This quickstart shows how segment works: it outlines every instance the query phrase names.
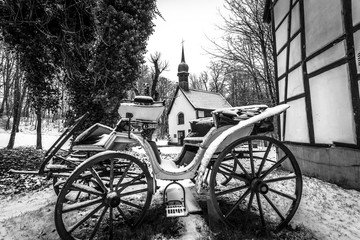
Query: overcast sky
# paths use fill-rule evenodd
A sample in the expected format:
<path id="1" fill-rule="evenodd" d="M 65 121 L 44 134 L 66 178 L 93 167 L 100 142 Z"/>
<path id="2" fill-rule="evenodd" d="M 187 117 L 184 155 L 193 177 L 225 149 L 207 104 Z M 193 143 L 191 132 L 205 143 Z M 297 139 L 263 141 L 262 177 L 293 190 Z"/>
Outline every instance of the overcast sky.
<path id="1" fill-rule="evenodd" d="M 215 26 L 222 22 L 219 14 L 219 10 L 223 13 L 223 0 L 157 0 L 157 4 L 158 8 L 165 20 L 158 17 L 154 20 L 155 24 L 154 33 L 150 37 L 148 44 L 146 58 L 148 60 L 151 53 L 160 52 L 162 60 L 167 60 L 170 66 L 168 71 L 161 74 L 173 81 L 178 81 L 177 72 L 177 68 L 181 58 L 181 43 L 184 39 L 185 60 L 189 67 L 189 73 L 199 75 L 199 73 L 205 70 L 210 60 L 210 56 L 206 54 L 203 48 L 209 48 L 211 45 L 207 37 L 213 39 L 218 38 L 221 33 Z"/>

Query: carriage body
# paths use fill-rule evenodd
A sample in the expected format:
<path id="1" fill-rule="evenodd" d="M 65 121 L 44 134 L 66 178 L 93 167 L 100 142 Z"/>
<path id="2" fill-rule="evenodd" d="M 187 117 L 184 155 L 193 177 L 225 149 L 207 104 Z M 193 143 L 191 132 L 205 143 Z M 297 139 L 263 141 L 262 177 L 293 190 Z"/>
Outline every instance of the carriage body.
<path id="1" fill-rule="evenodd" d="M 55 211 L 55 222 L 58 233 L 63 239 L 77 239 L 82 237 L 84 225 L 91 230 L 90 239 L 98 234 L 104 221 L 109 224 L 109 238 L 114 239 L 113 230 L 114 222 L 121 218 L 117 226 L 127 223 L 127 226 L 134 227 L 140 224 L 150 206 L 151 199 L 157 188 L 157 180 L 169 180 L 170 185 L 186 179 L 196 182 L 197 192 L 206 189 L 209 200 L 208 204 L 223 222 L 232 225 L 239 219 L 244 219 L 246 226 L 248 217 L 239 218 L 239 214 L 252 212 L 253 205 L 257 210 L 257 214 L 262 226 L 266 228 L 270 226 L 273 231 L 278 231 L 285 227 L 294 215 L 300 203 L 302 188 L 301 172 L 293 155 L 282 143 L 266 135 L 273 127 L 268 125 L 270 118 L 283 112 L 290 106 L 284 105 L 269 108 L 265 105 L 257 105 L 214 110 L 211 124 L 205 135 L 197 135 L 195 127 L 190 135 L 184 139 L 185 143 L 179 155 L 174 160 L 163 160 L 152 137 L 158 120 L 164 109 L 164 103 L 154 102 L 149 97 L 141 97 L 133 102 L 127 102 L 118 110 L 121 118 L 116 127 L 112 128 L 99 124 L 95 124 L 87 129 L 76 138 L 70 151 L 65 156 L 59 157 L 56 153 L 68 138 L 66 134 L 60 138 L 48 152 L 39 172 L 48 174 L 54 178 L 54 188 L 58 196 Z M 143 148 L 146 157 L 134 156 L 126 150 L 139 146 Z M 75 128 L 84 121 L 83 116 L 68 133 L 73 133 Z M 279 191 L 279 185 L 288 184 L 289 190 Z M 183 199 L 185 204 L 185 189 Z M 225 200 L 228 205 L 222 205 Z"/>

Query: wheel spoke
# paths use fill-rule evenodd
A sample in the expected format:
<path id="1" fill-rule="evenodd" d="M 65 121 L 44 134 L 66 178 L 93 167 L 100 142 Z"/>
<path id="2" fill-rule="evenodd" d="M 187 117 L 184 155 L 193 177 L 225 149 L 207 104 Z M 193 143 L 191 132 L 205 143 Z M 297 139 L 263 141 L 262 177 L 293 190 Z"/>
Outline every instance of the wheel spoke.
<path id="1" fill-rule="evenodd" d="M 269 188 L 269 191 L 273 192 L 284 197 L 294 201 L 296 200 L 296 197 L 291 196 L 287 194 L 280 192 L 271 188 Z"/>
<path id="2" fill-rule="evenodd" d="M 233 152 L 231 154 L 233 157 L 235 161 L 239 166 L 242 170 L 248 179 L 250 179 L 250 176 L 246 170 L 240 162 Z"/>
<path id="3" fill-rule="evenodd" d="M 121 202 L 122 203 L 133 207 L 136 208 L 140 209 L 140 210 L 144 208 L 141 206 L 130 202 L 122 199 Z"/>
<path id="4" fill-rule="evenodd" d="M 272 146 L 272 143 L 270 142 L 267 148 L 263 158 L 262 159 L 261 163 L 258 169 L 257 176 L 258 177 L 260 177 L 261 172 L 267 159 L 267 158 Z"/>
<path id="5" fill-rule="evenodd" d="M 271 206 L 282 220 L 283 222 L 285 219 L 285 218 L 274 204 L 267 196 L 268 195 L 263 194 L 265 195 L 263 195 L 264 197 Z"/>
<path id="6" fill-rule="evenodd" d="M 84 192 L 95 195 L 99 196 L 103 195 L 103 193 L 96 190 L 96 189 L 86 185 L 75 183 L 73 185 L 72 183 L 71 190 L 80 190 L 78 191 Z"/>
<path id="7" fill-rule="evenodd" d="M 123 217 L 124 221 L 128 223 L 129 225 L 130 223 L 129 219 L 121 209 L 118 205 L 116 208 L 122 217 Z"/>
<path id="8" fill-rule="evenodd" d="M 242 190 L 249 187 L 247 186 L 249 185 L 245 185 L 243 186 L 234 188 L 225 190 L 217 193 L 215 195 L 216 197 L 224 195 L 238 191 Z"/>
<path id="9" fill-rule="evenodd" d="M 268 174 L 281 165 L 281 163 L 285 161 L 288 157 L 288 155 L 286 155 L 283 157 L 278 161 L 270 168 L 259 178 L 264 179 Z"/>
<path id="10" fill-rule="evenodd" d="M 293 174 L 290 176 L 276 178 L 265 180 L 262 182 L 267 183 L 276 182 L 280 181 L 284 181 L 294 179 L 298 178 L 297 177 L 295 174 Z"/>
<path id="11" fill-rule="evenodd" d="M 248 179 L 242 177 L 237 174 L 236 174 L 225 172 L 219 169 L 218 172 L 219 173 L 223 174 L 221 175 L 226 175 L 230 177 L 235 178 L 246 183 L 248 182 Z"/>
<path id="12" fill-rule="evenodd" d="M 225 216 L 225 218 L 228 218 L 230 215 L 238 206 L 246 197 L 250 192 L 252 190 L 248 189 L 247 190 L 236 202 Z"/>
<path id="13" fill-rule="evenodd" d="M 140 175 L 139 176 L 135 178 L 130 181 L 123 184 L 121 184 L 118 186 L 122 188 L 118 189 L 118 192 L 121 192 L 126 188 L 132 185 L 132 183 L 136 182 L 136 181 L 141 179 L 143 178 L 142 174 Z"/>
<path id="14" fill-rule="evenodd" d="M 98 229 L 105 214 L 108 208 L 107 206 L 106 206 L 100 216 L 99 219 L 96 224 L 89 239 L 91 239 L 89 240 L 93 239 Z"/>
<path id="15" fill-rule="evenodd" d="M 230 181 L 228 180 L 232 178 L 227 176 L 223 174 L 222 174 L 225 179 L 224 183 L 225 182 L 226 182 Z"/>
<path id="16" fill-rule="evenodd" d="M 226 171 L 231 173 L 232 171 L 233 173 L 233 170 L 229 168 L 225 167 L 223 164 L 218 167 L 221 169 L 227 170 Z"/>
<path id="17" fill-rule="evenodd" d="M 254 193 L 255 192 L 251 191 L 250 197 L 247 208 L 245 218 L 245 225 L 247 225 L 248 219 L 250 214 L 252 203 L 253 203 Z"/>
<path id="18" fill-rule="evenodd" d="M 118 190 L 120 186 L 120 185 L 124 179 L 127 174 L 127 173 L 130 168 L 132 164 L 129 163 L 126 168 L 124 172 L 118 182 L 115 189 Z"/>
<path id="19" fill-rule="evenodd" d="M 255 175 L 254 159 L 253 158 L 253 148 L 251 140 L 249 140 L 248 143 L 249 148 L 250 160 L 251 170 L 253 175 Z"/>
<path id="20" fill-rule="evenodd" d="M 75 198 L 74 202 L 77 202 L 80 196 L 81 192 L 82 191 L 78 191 L 78 192 Z"/>
<path id="21" fill-rule="evenodd" d="M 86 201 L 63 206 L 62 212 L 65 213 L 72 211 L 74 211 L 83 208 L 91 206 L 102 202 L 104 200 L 101 198 L 97 198 L 95 199 L 94 199 Z"/>
<path id="22" fill-rule="evenodd" d="M 104 191 L 105 192 L 107 192 L 107 189 L 104 184 L 97 172 L 92 168 L 90 168 L 90 173 L 91 171 L 92 177 L 93 175 L 99 185 Z"/>
<path id="23" fill-rule="evenodd" d="M 260 195 L 259 193 L 256 193 L 256 196 L 259 210 L 260 216 L 261 221 L 263 228 L 266 228 L 266 224 L 265 222 L 264 215 L 261 202 Z"/>
<path id="24" fill-rule="evenodd" d="M 114 158 L 110 159 L 110 179 L 109 183 L 110 191 L 113 191 L 114 173 L 114 159 L 112 159 Z"/>
<path id="25" fill-rule="evenodd" d="M 208 178 L 211 171 L 212 170 L 208 168 L 206 171 L 205 178 L 204 177 L 206 184 L 208 184 Z"/>
<path id="26" fill-rule="evenodd" d="M 104 204 L 100 204 L 100 205 L 87 214 L 86 216 L 77 223 L 75 225 L 71 226 L 69 230 L 67 231 L 70 233 L 72 232 L 77 228 L 91 217 L 103 207 L 104 207 Z"/>
<path id="27" fill-rule="evenodd" d="M 109 209 L 109 235 L 110 233 L 109 239 L 113 239 L 113 209 L 111 206 Z"/>
<path id="28" fill-rule="evenodd" d="M 233 164 L 229 164 L 225 163 L 227 161 L 223 161 L 225 162 L 221 163 L 220 167 L 231 167 L 229 168 L 233 167 Z"/>
<path id="29" fill-rule="evenodd" d="M 136 190 L 135 191 L 127 192 L 126 192 L 118 195 L 121 197 L 130 196 L 128 195 L 133 195 L 144 192 L 146 192 L 149 190 L 147 188 Z"/>

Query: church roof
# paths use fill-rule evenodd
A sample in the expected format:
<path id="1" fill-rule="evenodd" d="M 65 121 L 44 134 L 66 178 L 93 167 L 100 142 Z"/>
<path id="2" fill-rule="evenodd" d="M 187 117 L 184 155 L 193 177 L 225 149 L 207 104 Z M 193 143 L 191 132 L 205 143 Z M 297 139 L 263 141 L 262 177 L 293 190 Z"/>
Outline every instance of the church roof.
<path id="1" fill-rule="evenodd" d="M 182 92 L 194 109 L 199 110 L 213 110 L 221 108 L 227 108 L 231 107 L 231 106 L 227 100 L 219 93 L 207 91 L 190 89 L 187 91 L 185 91 L 178 86 L 176 90 L 175 95 L 176 96 L 179 90 Z M 175 97 L 172 101 L 168 111 L 168 115 L 169 114 L 172 108 L 174 102 L 176 98 Z"/>

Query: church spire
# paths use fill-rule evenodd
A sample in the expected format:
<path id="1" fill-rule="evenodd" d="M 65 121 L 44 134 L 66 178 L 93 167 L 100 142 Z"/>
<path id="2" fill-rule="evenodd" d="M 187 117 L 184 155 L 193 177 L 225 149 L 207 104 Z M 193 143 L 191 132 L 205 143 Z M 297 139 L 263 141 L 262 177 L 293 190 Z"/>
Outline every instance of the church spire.
<path id="1" fill-rule="evenodd" d="M 182 41 L 182 49 L 181 62 L 178 67 L 178 72 L 177 76 L 179 77 L 179 87 L 183 89 L 184 91 L 188 91 L 189 89 L 188 82 L 188 78 L 189 74 L 188 72 L 189 66 L 186 64 L 185 60 L 184 47 L 184 41 Z"/>
<path id="2" fill-rule="evenodd" d="M 184 48 L 184 41 L 182 41 L 182 52 L 181 63 L 185 63 L 185 59 Z"/>

